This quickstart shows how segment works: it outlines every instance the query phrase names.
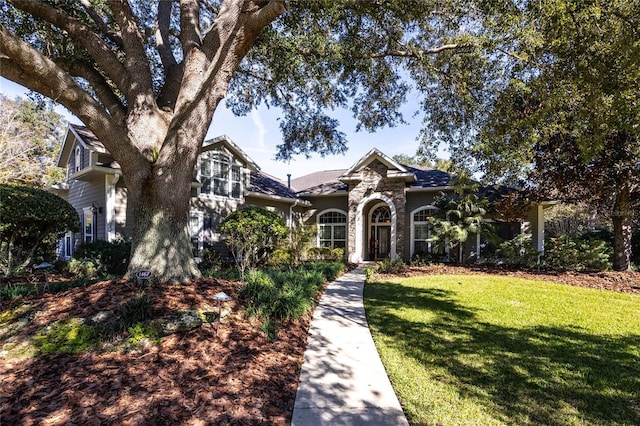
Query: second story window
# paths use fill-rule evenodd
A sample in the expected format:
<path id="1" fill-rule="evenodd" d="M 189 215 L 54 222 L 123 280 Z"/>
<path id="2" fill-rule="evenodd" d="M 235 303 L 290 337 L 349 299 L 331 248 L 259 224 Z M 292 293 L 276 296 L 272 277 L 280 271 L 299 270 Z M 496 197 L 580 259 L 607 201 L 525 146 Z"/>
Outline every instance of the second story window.
<path id="1" fill-rule="evenodd" d="M 82 151 L 80 146 L 76 146 L 74 154 L 74 160 L 73 171 L 74 173 L 80 171 L 82 168 Z"/>
<path id="2" fill-rule="evenodd" d="M 242 190 L 242 175 L 240 166 L 232 163 L 230 157 L 222 153 L 214 153 L 209 156 L 201 158 L 200 169 L 200 177 L 202 184 L 201 193 L 205 194 L 235 198 L 240 198 Z"/>

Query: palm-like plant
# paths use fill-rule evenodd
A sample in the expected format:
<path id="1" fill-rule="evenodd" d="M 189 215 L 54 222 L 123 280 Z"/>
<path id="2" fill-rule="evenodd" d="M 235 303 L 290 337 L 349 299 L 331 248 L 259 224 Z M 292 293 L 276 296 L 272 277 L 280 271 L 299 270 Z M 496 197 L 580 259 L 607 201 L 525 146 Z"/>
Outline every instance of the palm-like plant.
<path id="1" fill-rule="evenodd" d="M 443 194 L 434 200 L 434 205 L 439 209 L 432 222 L 435 235 L 432 239 L 436 251 L 445 252 L 458 248 L 458 262 L 462 263 L 464 259 L 464 246 L 470 235 L 475 234 L 492 235 L 491 226 L 484 219 L 489 209 L 489 202 L 485 199 L 481 199 L 475 194 Z"/>

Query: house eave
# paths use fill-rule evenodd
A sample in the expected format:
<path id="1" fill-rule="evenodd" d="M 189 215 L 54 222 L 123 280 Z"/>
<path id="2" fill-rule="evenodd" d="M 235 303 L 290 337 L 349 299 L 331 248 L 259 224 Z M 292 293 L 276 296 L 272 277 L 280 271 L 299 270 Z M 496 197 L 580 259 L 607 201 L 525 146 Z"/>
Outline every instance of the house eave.
<path id="1" fill-rule="evenodd" d="M 256 192 L 251 192 L 249 191 L 245 193 L 245 197 L 252 197 L 260 199 L 279 201 L 284 202 L 290 204 L 297 204 L 303 206 L 311 206 L 311 203 L 307 201 L 300 198 L 291 198 L 274 195 L 260 193 Z"/>
<path id="2" fill-rule="evenodd" d="M 122 171 L 119 169 L 95 165 L 93 165 L 88 167 L 84 168 L 77 172 L 69 176 L 69 179 L 84 181 L 88 181 L 98 176 L 111 175 L 122 175 Z"/>
<path id="3" fill-rule="evenodd" d="M 453 189 L 453 187 L 449 186 L 426 187 L 421 187 L 414 186 L 406 188 L 407 193 L 408 192 L 432 192 L 445 191 Z"/>
<path id="4" fill-rule="evenodd" d="M 317 194 L 311 193 L 298 193 L 298 196 L 306 198 L 325 197 L 339 196 L 343 196 L 348 195 L 348 191 L 339 191 L 327 193 L 321 193 Z"/>

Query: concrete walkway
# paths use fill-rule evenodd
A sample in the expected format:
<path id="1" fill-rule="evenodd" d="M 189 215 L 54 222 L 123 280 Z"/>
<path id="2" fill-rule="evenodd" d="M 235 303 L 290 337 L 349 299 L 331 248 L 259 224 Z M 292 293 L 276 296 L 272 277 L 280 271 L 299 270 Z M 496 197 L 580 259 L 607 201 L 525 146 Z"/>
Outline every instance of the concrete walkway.
<path id="1" fill-rule="evenodd" d="M 368 327 L 363 304 L 364 273 L 361 267 L 344 275 L 329 285 L 316 308 L 312 321 L 293 412 L 292 425 L 297 426 L 332 425 L 408 425 L 407 421 L 380 360 Z"/>

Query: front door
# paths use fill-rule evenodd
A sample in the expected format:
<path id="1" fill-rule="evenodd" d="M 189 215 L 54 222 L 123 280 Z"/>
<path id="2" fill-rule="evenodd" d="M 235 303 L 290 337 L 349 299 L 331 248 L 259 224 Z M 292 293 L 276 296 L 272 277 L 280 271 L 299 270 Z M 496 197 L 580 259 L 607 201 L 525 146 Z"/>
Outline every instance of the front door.
<path id="1" fill-rule="evenodd" d="M 383 203 L 381 203 L 372 208 L 370 216 L 369 248 L 368 257 L 371 260 L 375 260 L 384 259 L 390 256 L 391 248 L 391 224 L 392 220 L 391 213 L 389 206 Z"/>
<path id="2" fill-rule="evenodd" d="M 391 237 L 391 227 L 388 225 L 372 225 L 370 231 L 369 259 L 374 260 L 386 259 L 390 255 Z"/>
<path id="3" fill-rule="evenodd" d="M 389 257 L 390 251 L 390 246 L 391 226 L 377 226 L 376 228 L 377 232 L 378 250 L 376 255 L 376 259 L 383 259 Z"/>

